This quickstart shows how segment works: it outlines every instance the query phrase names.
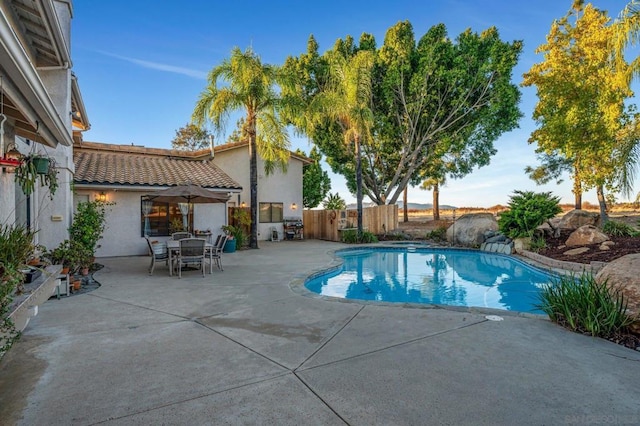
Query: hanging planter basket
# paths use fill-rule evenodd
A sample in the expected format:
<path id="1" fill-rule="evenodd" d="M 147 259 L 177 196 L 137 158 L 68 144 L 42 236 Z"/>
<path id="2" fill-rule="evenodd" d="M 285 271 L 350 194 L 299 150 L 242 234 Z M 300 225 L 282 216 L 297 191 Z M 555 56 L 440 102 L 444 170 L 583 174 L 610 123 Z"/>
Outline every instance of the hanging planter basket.
<path id="1" fill-rule="evenodd" d="M 44 175 L 48 174 L 50 165 L 50 159 L 45 157 L 33 157 L 32 161 L 36 169 L 37 174 Z"/>

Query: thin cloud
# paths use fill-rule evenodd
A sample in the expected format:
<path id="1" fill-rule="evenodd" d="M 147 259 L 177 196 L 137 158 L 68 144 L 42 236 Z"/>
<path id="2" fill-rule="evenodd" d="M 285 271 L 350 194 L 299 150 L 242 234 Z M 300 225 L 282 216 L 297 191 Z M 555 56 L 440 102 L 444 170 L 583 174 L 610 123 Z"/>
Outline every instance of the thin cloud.
<path id="1" fill-rule="evenodd" d="M 101 54 L 126 61 L 145 68 L 178 74 L 202 80 L 206 80 L 207 76 L 207 72 L 188 68 L 153 62 L 114 54 L 102 51 L 99 51 Z"/>

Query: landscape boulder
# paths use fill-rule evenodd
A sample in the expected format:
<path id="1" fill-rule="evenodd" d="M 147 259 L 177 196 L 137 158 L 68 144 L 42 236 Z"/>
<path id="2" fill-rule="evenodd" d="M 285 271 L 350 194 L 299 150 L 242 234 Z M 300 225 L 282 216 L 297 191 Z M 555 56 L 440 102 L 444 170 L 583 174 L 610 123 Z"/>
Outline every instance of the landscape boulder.
<path id="1" fill-rule="evenodd" d="M 452 242 L 453 244 L 472 247 L 479 247 L 485 240 L 485 235 L 487 235 L 487 231 L 498 231 L 498 224 L 493 214 L 489 213 L 475 213 L 473 214 L 466 214 L 457 219 L 446 231 L 447 241 Z"/>
<path id="2" fill-rule="evenodd" d="M 614 293 L 617 289 L 623 295 L 627 303 L 627 314 L 636 317 L 636 321 L 630 326 L 631 331 L 640 335 L 640 253 L 637 253 L 624 256 L 610 262 L 599 271 L 595 277 L 597 281 L 601 283 L 607 280 L 608 287 Z"/>
<path id="3" fill-rule="evenodd" d="M 560 219 L 559 224 L 560 229 L 567 230 L 572 230 L 577 229 L 585 225 L 589 225 L 596 226 L 600 217 L 597 213 L 589 212 L 582 210 L 573 210 L 568 212 Z"/>
<path id="4" fill-rule="evenodd" d="M 600 244 L 610 239 L 606 234 L 602 233 L 599 229 L 592 225 L 585 225 L 580 227 L 571 233 L 565 244 L 568 247 L 583 246 L 593 244 Z"/>
<path id="5" fill-rule="evenodd" d="M 597 225 L 599 218 L 598 214 L 581 210 L 571 210 L 563 216 L 557 216 L 546 221 L 534 230 L 534 235 L 542 237 L 552 237 L 556 238 L 560 237 L 562 231 L 570 231 L 575 230 L 585 225 Z"/>

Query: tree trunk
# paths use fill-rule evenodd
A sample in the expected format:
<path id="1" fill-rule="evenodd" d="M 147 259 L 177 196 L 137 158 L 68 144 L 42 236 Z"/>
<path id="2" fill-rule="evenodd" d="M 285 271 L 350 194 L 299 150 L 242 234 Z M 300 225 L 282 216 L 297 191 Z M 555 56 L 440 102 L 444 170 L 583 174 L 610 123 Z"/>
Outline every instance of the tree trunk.
<path id="1" fill-rule="evenodd" d="M 362 237 L 363 230 L 362 205 L 362 176 L 361 153 L 360 146 L 359 135 L 356 135 L 355 140 L 356 162 L 356 175 L 357 191 L 356 195 L 357 201 L 357 225 L 358 241 L 361 241 Z"/>
<path id="2" fill-rule="evenodd" d="M 582 204 L 582 194 L 580 193 L 574 193 L 575 199 L 574 208 L 577 210 L 581 210 Z"/>
<path id="3" fill-rule="evenodd" d="M 408 191 L 408 187 L 405 187 L 403 195 L 403 222 L 405 222 L 405 223 L 409 221 L 408 216 L 408 204 L 407 199 Z"/>
<path id="4" fill-rule="evenodd" d="M 433 216 L 434 220 L 440 220 L 439 207 L 439 186 L 438 182 L 435 182 L 432 187 L 433 189 L 433 207 L 432 205 Z"/>
<path id="5" fill-rule="evenodd" d="M 250 167 L 250 212 L 251 218 L 249 248 L 258 249 L 258 211 L 258 183 L 257 160 L 256 132 L 255 123 L 255 118 L 248 114 L 248 121 L 249 145 Z"/>
<path id="6" fill-rule="evenodd" d="M 601 227 L 605 225 L 608 221 L 609 220 L 607 212 L 606 201 L 604 195 L 604 190 L 602 185 L 598 185 L 597 188 L 597 196 L 600 209 L 600 225 Z"/>
<path id="7" fill-rule="evenodd" d="M 577 176 L 578 176 L 578 172 L 576 167 L 574 165 L 574 180 L 572 192 L 574 193 L 574 201 L 575 199 L 574 207 L 577 211 L 582 209 L 582 189 L 581 184 Z"/>

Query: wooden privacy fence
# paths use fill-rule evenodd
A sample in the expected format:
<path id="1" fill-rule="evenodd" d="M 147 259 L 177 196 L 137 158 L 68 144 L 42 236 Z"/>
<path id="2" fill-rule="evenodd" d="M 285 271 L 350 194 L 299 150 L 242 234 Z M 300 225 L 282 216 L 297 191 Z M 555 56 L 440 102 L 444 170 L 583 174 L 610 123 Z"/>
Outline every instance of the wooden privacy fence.
<path id="1" fill-rule="evenodd" d="M 340 241 L 341 230 L 357 228 L 357 210 L 353 209 L 347 210 L 303 210 L 304 239 L 319 239 L 333 241 Z M 397 205 L 384 205 L 378 206 L 363 208 L 363 225 L 364 229 L 374 234 L 383 234 L 394 230 L 398 228 L 398 209 Z"/>

